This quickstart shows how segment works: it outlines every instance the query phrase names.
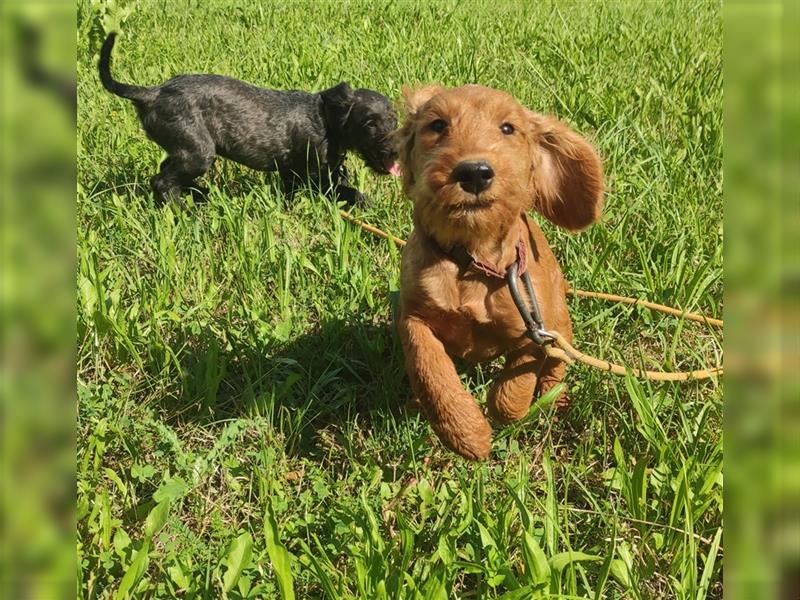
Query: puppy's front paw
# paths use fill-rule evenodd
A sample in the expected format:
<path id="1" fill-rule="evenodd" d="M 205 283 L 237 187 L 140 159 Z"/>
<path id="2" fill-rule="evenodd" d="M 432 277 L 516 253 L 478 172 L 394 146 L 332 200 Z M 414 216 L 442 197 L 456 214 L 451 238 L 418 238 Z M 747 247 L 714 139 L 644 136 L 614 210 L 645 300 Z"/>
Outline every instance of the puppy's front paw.
<path id="1" fill-rule="evenodd" d="M 370 197 L 356 190 L 353 191 L 356 192 L 352 195 L 352 199 L 347 202 L 348 208 L 369 208 L 373 203 Z"/>
<path id="2" fill-rule="evenodd" d="M 210 191 L 208 187 L 194 183 L 187 188 L 193 202 L 198 203 L 207 202 Z"/>
<path id="3" fill-rule="evenodd" d="M 337 200 L 345 202 L 348 208 L 352 208 L 356 207 L 361 208 L 368 208 L 372 203 L 370 198 L 356 189 L 348 186 L 339 186 L 336 190 L 336 196 Z"/>
<path id="4" fill-rule="evenodd" d="M 503 425 L 516 421 L 526 416 L 529 410 L 532 398 L 528 396 L 513 398 L 508 397 L 508 390 L 503 388 L 502 386 L 496 385 L 490 391 L 487 403 L 489 414 L 492 419 Z"/>
<path id="5" fill-rule="evenodd" d="M 358 192 L 358 194 L 355 201 L 355 205 L 361 208 L 367 208 L 373 205 L 373 202 L 371 198 L 365 194 Z"/>
<path id="6" fill-rule="evenodd" d="M 498 426 L 504 426 L 517 421 L 526 416 L 528 411 L 514 411 L 504 410 L 505 407 L 500 407 L 496 405 L 491 405 L 489 409 L 489 416 Z"/>
<path id="7" fill-rule="evenodd" d="M 445 446 L 467 459 L 472 460 L 485 460 L 491 451 L 492 429 L 471 396 L 467 395 L 453 404 L 445 414 L 445 418 L 440 420 L 430 419 L 433 428 Z"/>
<path id="8" fill-rule="evenodd" d="M 465 458 L 472 460 L 485 460 L 490 455 L 492 440 L 492 430 L 490 425 L 485 420 L 477 427 L 468 431 L 463 431 L 459 439 L 455 440 L 455 443 L 452 449 Z"/>

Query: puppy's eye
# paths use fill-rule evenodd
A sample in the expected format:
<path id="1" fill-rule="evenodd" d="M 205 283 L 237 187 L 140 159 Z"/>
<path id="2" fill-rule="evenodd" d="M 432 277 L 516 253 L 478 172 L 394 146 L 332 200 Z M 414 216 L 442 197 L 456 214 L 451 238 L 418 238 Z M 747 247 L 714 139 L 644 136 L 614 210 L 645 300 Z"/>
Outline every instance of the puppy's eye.
<path id="1" fill-rule="evenodd" d="M 507 123 L 503 123 L 500 127 L 501 132 L 505 135 L 510 135 L 514 133 L 515 129 L 513 125 L 509 123 L 505 122 Z"/>
<path id="2" fill-rule="evenodd" d="M 436 133 L 440 134 L 444 132 L 448 126 L 446 121 L 441 119 L 437 119 L 429 123 L 428 128 Z"/>

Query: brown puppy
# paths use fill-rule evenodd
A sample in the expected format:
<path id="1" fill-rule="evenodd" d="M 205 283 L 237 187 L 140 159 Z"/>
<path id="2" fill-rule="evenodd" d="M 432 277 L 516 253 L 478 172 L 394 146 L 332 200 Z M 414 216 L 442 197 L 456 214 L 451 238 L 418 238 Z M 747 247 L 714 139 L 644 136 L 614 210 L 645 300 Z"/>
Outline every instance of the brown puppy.
<path id="1" fill-rule="evenodd" d="M 514 261 L 530 273 L 546 327 L 571 340 L 572 330 L 565 298 L 566 285 L 559 267 L 537 223 L 525 214 L 530 207 L 556 224 L 574 232 L 599 219 L 603 200 L 602 163 L 590 144 L 558 120 L 529 111 L 504 92 L 474 85 L 451 89 L 430 86 L 404 92 L 408 118 L 396 135 L 405 191 L 414 203 L 414 229 L 402 256 L 399 328 L 412 387 L 434 430 L 447 447 L 469 459 L 486 459 L 491 449 L 491 427 L 470 394 L 463 389 L 450 355 L 480 363 L 506 355 L 505 367 L 488 394 L 489 415 L 504 423 L 526 416 L 535 393 L 547 391 L 563 379 L 565 364 L 545 357 L 541 348 L 526 336 L 524 322 L 514 304 L 503 275 Z"/>

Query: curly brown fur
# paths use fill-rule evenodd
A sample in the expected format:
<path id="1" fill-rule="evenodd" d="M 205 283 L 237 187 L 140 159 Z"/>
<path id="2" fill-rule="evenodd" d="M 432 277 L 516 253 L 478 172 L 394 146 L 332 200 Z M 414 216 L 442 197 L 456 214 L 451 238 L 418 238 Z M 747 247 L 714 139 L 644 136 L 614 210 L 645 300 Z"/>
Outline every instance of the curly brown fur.
<path id="1" fill-rule="evenodd" d="M 505 367 L 488 394 L 489 415 L 503 423 L 526 415 L 535 394 L 546 392 L 562 380 L 566 366 L 551 359 L 525 335 L 525 327 L 503 279 L 491 277 L 474 268 L 465 268 L 452 258 L 457 247 L 504 272 L 516 259 L 516 246 L 521 238 L 525 241 L 528 267 L 546 325 L 571 341 L 572 329 L 565 298 L 566 285 L 558 264 L 537 223 L 525 213 L 531 208 L 556 224 L 574 232 L 599 219 L 603 201 L 603 178 L 600 160 L 590 144 L 556 119 L 531 112 L 504 92 L 474 85 L 452 89 L 430 86 L 404 92 L 408 117 L 396 136 L 404 190 L 414 203 L 414 230 L 403 253 L 399 327 L 410 383 L 435 431 L 446 446 L 468 459 L 485 459 L 491 450 L 491 427 L 470 394 L 464 391 L 450 356 L 482 363 L 505 355 Z"/>

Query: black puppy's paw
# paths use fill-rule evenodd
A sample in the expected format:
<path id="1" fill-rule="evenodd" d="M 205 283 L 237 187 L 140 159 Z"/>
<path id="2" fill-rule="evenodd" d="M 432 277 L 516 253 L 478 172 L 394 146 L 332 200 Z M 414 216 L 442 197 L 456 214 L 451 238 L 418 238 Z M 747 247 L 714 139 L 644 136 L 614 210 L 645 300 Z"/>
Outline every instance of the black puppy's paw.
<path id="1" fill-rule="evenodd" d="M 194 183 L 187 188 L 187 190 L 194 203 L 202 203 L 207 202 L 210 191 L 208 187 Z"/>
<path id="2" fill-rule="evenodd" d="M 372 205 L 372 200 L 366 195 L 354 188 L 345 186 L 339 186 L 336 190 L 336 199 L 339 201 L 344 201 L 348 208 L 366 208 Z"/>

